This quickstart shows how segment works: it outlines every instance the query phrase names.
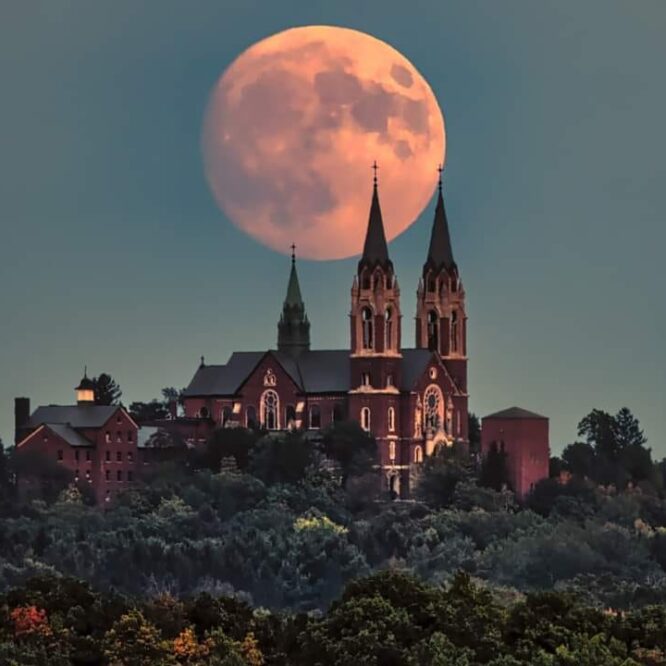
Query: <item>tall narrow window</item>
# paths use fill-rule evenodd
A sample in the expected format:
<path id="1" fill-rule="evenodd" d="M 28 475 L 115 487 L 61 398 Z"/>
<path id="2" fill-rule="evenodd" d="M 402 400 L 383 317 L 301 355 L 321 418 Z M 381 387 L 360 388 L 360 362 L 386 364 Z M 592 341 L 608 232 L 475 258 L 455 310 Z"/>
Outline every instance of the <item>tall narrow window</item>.
<path id="1" fill-rule="evenodd" d="M 256 428 L 257 424 L 257 419 L 256 410 L 254 406 L 248 406 L 246 409 L 246 427 L 250 429 Z"/>
<path id="2" fill-rule="evenodd" d="M 416 446 L 414 450 L 414 463 L 421 463 L 423 460 L 423 454 L 422 447 L 420 446 Z"/>
<path id="3" fill-rule="evenodd" d="M 361 426 L 365 431 L 370 431 L 370 422 L 371 416 L 369 407 L 363 407 L 361 410 Z"/>
<path id="4" fill-rule="evenodd" d="M 393 319 L 393 311 L 390 307 L 386 309 L 385 316 L 385 350 L 392 350 L 394 345 L 393 337 L 393 328 L 394 324 Z"/>
<path id="5" fill-rule="evenodd" d="M 230 421 L 231 420 L 232 412 L 231 408 L 229 406 L 225 406 L 222 411 L 221 414 L 221 424 L 223 427 L 227 425 Z"/>
<path id="6" fill-rule="evenodd" d="M 388 408 L 388 428 L 389 432 L 394 432 L 395 430 L 395 410 L 392 406 Z"/>
<path id="7" fill-rule="evenodd" d="M 364 307 L 361 314 L 362 318 L 363 349 L 370 350 L 374 348 L 373 319 L 372 311 L 369 307 Z"/>
<path id="8" fill-rule="evenodd" d="M 434 351 L 438 349 L 439 345 L 439 336 L 438 315 L 435 310 L 428 311 L 427 322 L 428 344 L 428 350 Z"/>
<path id="9" fill-rule="evenodd" d="M 312 429 L 319 429 L 321 426 L 321 413 L 319 405 L 311 405 L 309 413 L 309 427 Z"/>
<path id="10" fill-rule="evenodd" d="M 63 450 L 58 450 L 57 453 L 57 459 L 58 461 L 62 461 L 64 457 L 64 455 Z"/>
<path id="11" fill-rule="evenodd" d="M 336 403 L 333 408 L 332 418 L 335 423 L 340 422 L 344 420 L 344 410 L 342 404 Z"/>
<path id="12" fill-rule="evenodd" d="M 452 352 L 458 352 L 458 313 L 454 310 L 451 315 L 451 348 Z"/>
<path id="13" fill-rule="evenodd" d="M 390 441 L 389 444 L 389 458 L 391 462 L 394 462 L 396 457 L 396 446 L 395 441 Z"/>
<path id="14" fill-rule="evenodd" d="M 111 443 L 111 433 L 108 431 L 106 431 L 105 436 L 105 442 L 107 443 Z"/>
<path id="15" fill-rule="evenodd" d="M 123 439 L 122 434 L 122 432 L 118 431 L 116 434 L 116 442 L 118 443 L 122 443 Z"/>
<path id="16" fill-rule="evenodd" d="M 367 386 L 367 387 L 371 386 L 371 378 L 370 373 L 366 372 L 363 372 L 361 376 L 361 382 L 362 386 Z"/>
<path id="17" fill-rule="evenodd" d="M 287 405 L 285 412 L 286 420 L 286 425 L 288 429 L 293 429 L 296 424 L 296 410 L 294 405 Z"/>
<path id="18" fill-rule="evenodd" d="M 133 434 L 132 430 L 128 430 L 127 433 L 127 441 L 128 443 L 132 443 L 133 441 Z"/>
<path id="19" fill-rule="evenodd" d="M 277 393 L 273 390 L 267 390 L 262 394 L 261 409 L 261 421 L 268 430 L 275 430 L 279 429 L 279 398 Z"/>

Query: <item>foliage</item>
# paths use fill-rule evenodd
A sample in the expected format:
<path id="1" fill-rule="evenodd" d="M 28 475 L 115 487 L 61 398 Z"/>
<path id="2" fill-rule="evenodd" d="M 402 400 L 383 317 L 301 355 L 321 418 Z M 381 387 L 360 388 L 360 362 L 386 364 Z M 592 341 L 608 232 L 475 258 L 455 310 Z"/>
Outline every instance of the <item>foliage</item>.
<path id="1" fill-rule="evenodd" d="M 472 462 L 467 454 L 462 448 L 455 446 L 451 447 L 439 447 L 435 453 L 425 459 L 417 491 L 418 497 L 434 508 L 449 506 L 452 502 L 456 488 L 459 483 L 472 480 L 474 475 Z"/>
<path id="2" fill-rule="evenodd" d="M 108 374 L 102 372 L 99 376 L 95 377 L 91 380 L 94 386 L 95 398 L 95 404 L 100 405 L 115 405 L 119 403 L 122 392 L 114 379 Z"/>

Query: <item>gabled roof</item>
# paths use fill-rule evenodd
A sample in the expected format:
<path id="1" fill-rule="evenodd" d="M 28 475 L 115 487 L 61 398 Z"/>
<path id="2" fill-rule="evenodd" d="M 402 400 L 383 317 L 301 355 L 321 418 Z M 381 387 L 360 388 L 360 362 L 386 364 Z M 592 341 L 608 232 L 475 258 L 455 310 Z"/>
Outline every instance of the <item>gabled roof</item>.
<path id="1" fill-rule="evenodd" d="M 237 352 L 233 354 L 226 365 L 217 365 L 203 366 L 198 369 L 184 394 L 187 397 L 212 396 L 235 396 L 257 366 L 267 354 L 271 355 L 293 381 L 299 389 L 307 393 L 345 393 L 352 388 L 350 381 L 350 350 L 342 350 L 306 350 L 297 356 L 278 351 L 258 352 Z M 410 391 L 426 370 L 433 356 L 433 352 L 426 349 L 402 349 L 402 365 L 400 390 Z"/>
<path id="2" fill-rule="evenodd" d="M 94 444 L 68 425 L 48 423 L 44 425 L 69 444 L 74 447 L 92 447 Z"/>
<path id="3" fill-rule="evenodd" d="M 482 418 L 485 419 L 539 419 L 543 419 L 547 420 L 547 417 L 515 406 L 486 416 Z"/>
<path id="4" fill-rule="evenodd" d="M 106 406 L 87 404 L 61 406 L 57 405 L 39 406 L 31 416 L 26 426 L 32 428 L 45 424 L 64 424 L 76 428 L 98 428 L 103 426 L 121 406 L 116 405 Z"/>

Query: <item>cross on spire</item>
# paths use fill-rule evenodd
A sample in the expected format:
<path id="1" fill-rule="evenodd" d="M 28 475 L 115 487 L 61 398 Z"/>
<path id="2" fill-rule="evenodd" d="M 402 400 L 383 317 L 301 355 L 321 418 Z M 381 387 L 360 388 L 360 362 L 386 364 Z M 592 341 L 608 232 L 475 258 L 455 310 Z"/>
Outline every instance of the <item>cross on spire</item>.
<path id="1" fill-rule="evenodd" d="M 290 245 L 291 250 L 291 254 L 292 264 L 295 264 L 295 254 L 296 246 L 293 242 L 291 246 Z"/>
<path id="2" fill-rule="evenodd" d="M 377 164 L 376 159 L 373 163 L 372 167 L 374 174 L 373 179 L 373 183 L 376 188 L 378 181 L 377 175 L 377 172 L 379 168 Z"/>
<path id="3" fill-rule="evenodd" d="M 443 165 L 440 163 L 437 168 L 438 174 L 439 174 L 438 179 L 438 184 L 439 190 L 441 193 L 442 189 L 442 177 Z"/>

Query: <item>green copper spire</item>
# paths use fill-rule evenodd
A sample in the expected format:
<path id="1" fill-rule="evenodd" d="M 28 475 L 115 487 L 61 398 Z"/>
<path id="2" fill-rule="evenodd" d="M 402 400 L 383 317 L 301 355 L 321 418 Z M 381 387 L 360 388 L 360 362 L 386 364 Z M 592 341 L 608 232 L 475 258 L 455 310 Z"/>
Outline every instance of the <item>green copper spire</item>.
<path id="1" fill-rule="evenodd" d="M 286 297 L 284 302 L 281 316 L 278 325 L 278 350 L 295 355 L 310 348 L 310 325 L 305 311 L 305 307 L 302 297 L 295 262 L 295 245 L 291 245 L 291 267 Z"/>

